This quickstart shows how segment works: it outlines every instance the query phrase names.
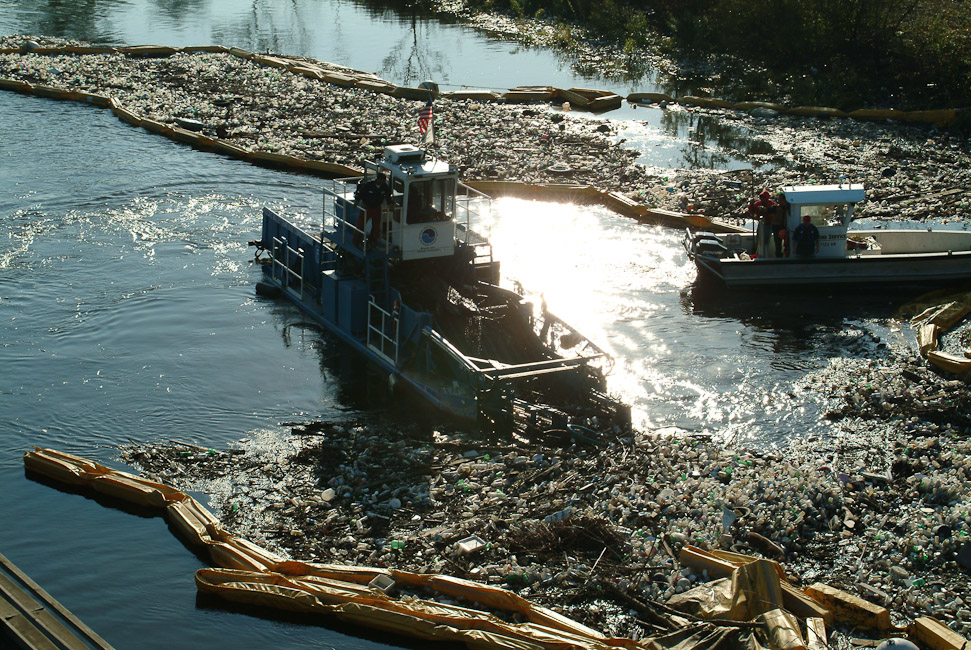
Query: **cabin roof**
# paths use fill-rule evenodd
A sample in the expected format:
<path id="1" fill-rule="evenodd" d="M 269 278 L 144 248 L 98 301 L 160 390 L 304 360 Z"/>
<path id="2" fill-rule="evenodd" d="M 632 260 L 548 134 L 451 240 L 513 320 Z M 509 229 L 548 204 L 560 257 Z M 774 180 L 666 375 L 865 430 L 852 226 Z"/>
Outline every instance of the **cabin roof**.
<path id="1" fill-rule="evenodd" d="M 811 185 L 789 186 L 783 188 L 786 200 L 789 204 L 831 204 L 854 203 L 861 201 L 865 198 L 865 192 L 862 184 L 843 184 L 839 185 Z"/>
<path id="2" fill-rule="evenodd" d="M 385 156 L 380 165 L 397 176 L 407 176 L 420 177 L 424 176 L 457 175 L 457 168 L 445 162 L 426 155 L 425 151 L 410 145 L 393 145 L 385 148 Z"/>

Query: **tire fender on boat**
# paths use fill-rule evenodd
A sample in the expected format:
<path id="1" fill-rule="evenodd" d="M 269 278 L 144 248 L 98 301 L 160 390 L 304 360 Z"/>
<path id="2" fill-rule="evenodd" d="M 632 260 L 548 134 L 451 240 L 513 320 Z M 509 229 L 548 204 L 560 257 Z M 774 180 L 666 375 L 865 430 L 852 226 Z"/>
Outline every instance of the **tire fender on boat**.
<path id="1" fill-rule="evenodd" d="M 257 295 L 270 298 L 274 298 L 280 296 L 280 288 L 273 284 L 266 281 L 261 281 L 257 283 L 255 288 Z"/>

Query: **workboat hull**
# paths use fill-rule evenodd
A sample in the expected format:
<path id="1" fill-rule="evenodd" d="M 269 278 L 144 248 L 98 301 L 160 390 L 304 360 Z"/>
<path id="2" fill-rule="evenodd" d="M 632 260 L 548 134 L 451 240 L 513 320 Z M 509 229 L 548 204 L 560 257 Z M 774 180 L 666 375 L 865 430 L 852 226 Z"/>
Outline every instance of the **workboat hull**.
<path id="1" fill-rule="evenodd" d="M 754 257 L 747 252 L 754 249 L 754 237 L 743 235 L 717 235 L 710 233 L 688 233 L 684 243 L 688 256 L 697 265 L 700 279 L 714 280 L 730 288 L 741 288 L 771 286 L 824 286 L 933 284 L 971 279 L 971 233 L 956 231 L 875 230 L 871 231 L 850 231 L 847 249 L 843 257 Z"/>

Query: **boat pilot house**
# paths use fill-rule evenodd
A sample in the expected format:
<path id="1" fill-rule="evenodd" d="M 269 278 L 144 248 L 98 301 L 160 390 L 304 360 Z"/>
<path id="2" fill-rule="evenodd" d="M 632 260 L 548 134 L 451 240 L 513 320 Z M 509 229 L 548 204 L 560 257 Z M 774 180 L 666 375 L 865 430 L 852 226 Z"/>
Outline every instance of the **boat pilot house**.
<path id="1" fill-rule="evenodd" d="M 410 145 L 400 145 L 387 148 L 385 160 L 377 164 L 367 162 L 361 183 L 374 182 L 379 174 L 390 175 L 390 200 L 381 209 L 379 230 L 382 238 L 403 261 L 426 258 L 448 256 L 454 254 L 456 199 L 458 170 L 445 162 L 425 156 L 425 152 Z M 339 209 L 353 208 L 344 202 Z"/>
<path id="2" fill-rule="evenodd" d="M 864 199 L 864 190 L 862 185 L 839 185 L 837 186 L 794 186 L 783 188 L 784 201 L 779 207 L 786 216 L 785 224 L 788 242 L 793 240 L 793 233 L 807 220 L 819 233 L 819 246 L 814 255 L 822 258 L 845 257 L 847 231 L 856 204 Z M 794 253 L 794 246 L 790 243 L 790 255 Z"/>

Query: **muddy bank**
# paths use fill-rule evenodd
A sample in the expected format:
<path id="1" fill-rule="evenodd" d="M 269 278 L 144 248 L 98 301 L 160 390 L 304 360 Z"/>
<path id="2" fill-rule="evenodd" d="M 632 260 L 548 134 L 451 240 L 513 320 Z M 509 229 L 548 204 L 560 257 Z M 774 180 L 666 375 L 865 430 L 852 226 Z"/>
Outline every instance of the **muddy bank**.
<path id="1" fill-rule="evenodd" d="M 502 585 L 609 634 L 638 638 L 653 631 L 643 612 L 708 579 L 678 562 L 678 552 L 687 544 L 763 556 L 783 562 L 795 584 L 828 583 L 890 608 L 898 624 L 931 613 L 965 635 L 971 632 L 971 428 L 966 387 L 903 358 L 883 362 L 844 362 L 807 379 L 807 384 L 844 385 L 843 406 L 827 415 L 835 423 L 832 437 L 799 440 L 777 453 L 725 448 L 705 437 L 675 437 L 669 431 L 643 432 L 594 447 L 560 431 L 532 440 L 482 440 L 470 432 L 405 430 L 380 423 L 312 422 L 293 425 L 290 431 L 242 440 L 236 449 L 210 450 L 177 444 L 124 448 L 122 459 L 155 478 L 185 489 L 206 491 L 227 527 L 245 538 L 300 559 L 445 573 Z"/>

